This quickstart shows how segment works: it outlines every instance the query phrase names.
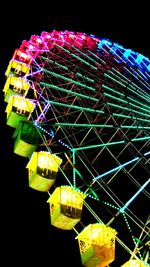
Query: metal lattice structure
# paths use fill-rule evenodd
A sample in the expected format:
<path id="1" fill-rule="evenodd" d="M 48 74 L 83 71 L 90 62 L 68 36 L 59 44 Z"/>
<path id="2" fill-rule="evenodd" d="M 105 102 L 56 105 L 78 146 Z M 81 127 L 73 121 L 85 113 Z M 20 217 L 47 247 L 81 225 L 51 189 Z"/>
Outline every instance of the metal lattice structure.
<path id="1" fill-rule="evenodd" d="M 12 94 L 19 94 L 24 98 L 33 101 L 35 108 L 28 118 L 40 133 L 41 141 L 37 149 L 47 150 L 60 156 L 63 162 L 59 169 L 58 178 L 55 182 L 56 187 L 62 184 L 72 186 L 84 192 L 87 196 L 84 202 L 84 210 L 81 222 L 75 229 L 77 233 L 89 223 L 98 222 L 111 226 L 118 232 L 116 239 L 121 249 L 127 253 L 127 259 L 131 257 L 137 258 L 149 265 L 148 253 L 149 245 L 145 249 L 145 241 L 149 244 L 149 229 L 147 219 L 149 214 L 148 203 L 150 195 L 149 189 L 150 173 L 149 150 L 150 142 L 150 92 L 149 82 L 150 60 L 146 57 L 109 40 L 78 32 L 60 31 L 42 32 L 40 36 L 32 35 L 29 41 L 24 40 L 13 56 L 6 71 L 6 84 L 4 88 L 5 102 L 9 102 Z M 21 83 L 16 85 L 15 79 Z"/>

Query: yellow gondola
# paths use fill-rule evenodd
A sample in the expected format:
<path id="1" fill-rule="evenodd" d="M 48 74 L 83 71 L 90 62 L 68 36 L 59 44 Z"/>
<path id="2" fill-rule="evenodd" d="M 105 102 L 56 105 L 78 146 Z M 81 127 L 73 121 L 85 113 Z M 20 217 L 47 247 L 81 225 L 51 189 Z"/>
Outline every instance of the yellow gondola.
<path id="1" fill-rule="evenodd" d="M 96 223 L 92 224 L 89 224 L 86 228 L 85 226 L 84 230 L 75 238 L 78 239 L 81 258 L 82 264 L 86 267 L 105 267 L 109 264 L 114 261 L 115 257 L 115 238 L 117 233 L 116 230 L 112 229 L 112 228 L 100 223 Z"/>
<path id="2" fill-rule="evenodd" d="M 13 60 L 11 60 L 9 64 L 5 73 L 6 76 L 16 76 L 14 77 L 24 76 L 28 74 L 30 70 L 30 66 L 22 62 L 17 61 Z"/>
<path id="3" fill-rule="evenodd" d="M 12 95 L 17 95 L 15 94 L 19 95 L 26 96 L 29 90 L 30 86 L 30 84 L 23 79 L 19 77 L 9 76 L 6 81 L 3 91 L 4 91 L 4 101 L 8 103 L 9 101 L 9 97 Z"/>
<path id="4" fill-rule="evenodd" d="M 54 183 L 56 178 L 57 173 L 62 162 L 62 159 L 60 158 L 56 155 L 46 151 L 40 151 L 38 152 L 34 152 L 28 164 L 27 165 L 28 170 L 29 186 L 30 187 L 34 189 L 39 191 L 44 192 L 48 191 Z"/>
<path id="5" fill-rule="evenodd" d="M 17 128 L 19 125 L 21 121 L 27 121 L 29 118 L 35 107 L 35 103 L 32 100 L 22 97 L 23 96 L 13 95 L 9 98 L 9 101 L 6 107 L 7 119 L 6 124 L 12 127 Z"/>
<path id="6" fill-rule="evenodd" d="M 50 214 L 51 224 L 56 227 L 65 230 L 70 230 L 80 221 L 82 213 L 83 203 L 83 202 L 85 198 L 85 194 L 74 188 L 69 186 L 59 186 L 61 187 L 57 187 L 48 200 L 50 207 Z"/>

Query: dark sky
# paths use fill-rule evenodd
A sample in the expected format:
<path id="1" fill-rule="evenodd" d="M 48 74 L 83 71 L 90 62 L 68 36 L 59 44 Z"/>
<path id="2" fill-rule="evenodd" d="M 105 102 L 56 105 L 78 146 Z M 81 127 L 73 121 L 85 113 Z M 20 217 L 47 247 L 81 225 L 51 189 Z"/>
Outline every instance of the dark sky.
<path id="1" fill-rule="evenodd" d="M 55 228 L 50 225 L 48 204 L 46 202 L 48 196 L 44 194 L 36 192 L 28 188 L 26 176 L 27 175 L 26 164 L 27 162 L 20 157 L 13 154 L 12 134 L 10 129 L 5 126 L 5 106 L 3 102 L 3 92 L 0 93 L 1 111 L 1 143 L 0 147 L 1 151 L 0 163 L 1 167 L 1 197 L 2 212 L 1 219 L 2 223 L 1 234 L 3 236 L 1 245 L 3 249 L 5 267 L 9 263 L 16 266 L 22 266 L 26 264 L 34 266 L 38 264 L 43 267 L 48 266 L 81 266 L 77 241 L 75 241 L 76 232 L 64 232 Z M 101 5 L 101 1 L 86 3 L 85 7 L 81 7 L 81 3 L 71 2 L 67 5 L 46 3 L 42 1 L 38 4 L 37 2 L 34 8 L 24 3 L 17 7 L 12 3 L 9 7 L 9 11 L 6 6 L 1 12 L 5 14 L 5 19 L 1 19 L 1 46 L 0 57 L 1 71 L 0 78 L 1 90 L 3 89 L 5 78 L 4 73 L 13 54 L 15 48 L 19 47 L 23 39 L 28 40 L 32 34 L 39 34 L 43 31 L 62 30 L 67 30 L 84 32 L 88 34 L 93 34 L 99 37 L 104 37 L 117 42 L 127 48 L 131 48 L 137 52 L 139 52 L 148 57 L 150 56 L 150 51 L 149 26 L 148 7 L 144 4 L 131 9 L 130 5 L 122 2 L 117 7 L 108 3 Z M 116 263 L 115 267 L 120 267 Z"/>

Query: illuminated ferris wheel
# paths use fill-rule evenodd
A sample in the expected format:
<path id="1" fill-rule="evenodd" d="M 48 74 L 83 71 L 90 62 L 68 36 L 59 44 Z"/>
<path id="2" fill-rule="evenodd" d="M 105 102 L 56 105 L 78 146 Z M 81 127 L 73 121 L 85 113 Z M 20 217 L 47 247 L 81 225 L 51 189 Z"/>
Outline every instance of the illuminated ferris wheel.
<path id="1" fill-rule="evenodd" d="M 150 163 L 149 159 L 150 151 L 150 98 L 149 83 L 150 59 L 136 52 L 110 40 L 79 32 L 61 31 L 55 31 L 50 32 L 42 32 L 40 36 L 32 35 L 29 41 L 24 40 L 18 49 L 16 49 L 6 71 L 6 82 L 4 88 L 4 100 L 6 104 L 6 124 L 14 130 L 14 153 L 29 159 L 27 166 L 29 187 L 42 192 L 48 192 L 49 196 L 47 201 L 50 206 L 50 218 L 51 224 L 64 230 L 74 230 L 77 234 L 82 265 L 90 267 L 114 265 L 117 254 L 116 243 L 126 254 L 127 263 L 122 262 L 122 267 L 135 266 L 140 267 L 149 266 L 149 250 L 150 244 L 149 229 L 149 211 L 147 207 L 140 207 L 141 203 L 148 203 L 150 195 L 149 187 L 150 177 Z"/>

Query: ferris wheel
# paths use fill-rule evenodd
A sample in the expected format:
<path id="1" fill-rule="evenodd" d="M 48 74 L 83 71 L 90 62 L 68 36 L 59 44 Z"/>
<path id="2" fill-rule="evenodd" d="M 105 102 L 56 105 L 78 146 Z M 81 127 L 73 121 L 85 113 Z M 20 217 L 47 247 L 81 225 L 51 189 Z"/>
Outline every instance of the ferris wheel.
<path id="1" fill-rule="evenodd" d="M 149 266 L 150 262 L 149 257 L 150 237 L 148 201 L 150 196 L 149 184 L 150 180 L 150 163 L 149 159 L 150 151 L 149 147 L 150 143 L 149 125 L 150 119 L 150 88 L 149 83 L 150 61 L 147 57 L 110 40 L 79 32 L 61 31 L 54 30 L 50 32 L 43 32 L 39 35 L 32 35 L 29 41 L 23 40 L 19 48 L 15 50 L 6 70 L 6 82 L 4 86 L 4 101 L 6 105 L 6 124 L 13 129 L 14 153 L 29 160 L 27 165 L 29 187 L 35 190 L 48 193 L 48 203 L 50 207 L 50 217 L 52 225 L 64 230 L 75 230 L 79 245 L 79 249 L 83 266 L 91 267 L 102 266 L 115 266 L 115 259 L 117 255 L 117 247 L 126 254 L 126 263 L 122 262 L 122 266 Z M 142 207 L 141 203 L 147 203 L 147 207 Z"/>

